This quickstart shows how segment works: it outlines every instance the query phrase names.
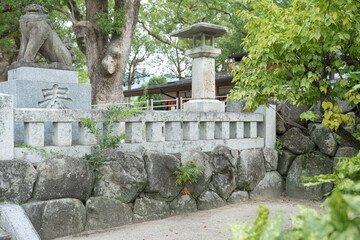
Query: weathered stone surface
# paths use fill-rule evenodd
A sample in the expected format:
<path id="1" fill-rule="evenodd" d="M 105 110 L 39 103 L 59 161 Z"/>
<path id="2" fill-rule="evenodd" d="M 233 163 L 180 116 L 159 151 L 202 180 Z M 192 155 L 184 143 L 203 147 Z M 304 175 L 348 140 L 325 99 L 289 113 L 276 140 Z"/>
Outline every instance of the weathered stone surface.
<path id="1" fill-rule="evenodd" d="M 240 156 L 237 167 L 237 189 L 247 191 L 253 190 L 258 183 L 262 180 L 266 173 L 263 154 L 261 149 L 248 149 L 240 152 Z"/>
<path id="2" fill-rule="evenodd" d="M 245 191 L 234 191 L 230 196 L 227 201 L 227 202 L 231 204 L 235 204 L 247 201 L 249 200 L 249 193 Z"/>
<path id="3" fill-rule="evenodd" d="M 45 200 L 61 198 L 75 198 L 85 202 L 90 197 L 94 182 L 94 173 L 89 163 L 82 159 L 62 157 L 54 157 L 43 162 L 38 165 L 38 178 L 35 184 L 33 198 L 39 200 Z"/>
<path id="4" fill-rule="evenodd" d="M 269 148 L 264 148 L 263 151 L 265 162 L 265 168 L 267 172 L 274 171 L 277 169 L 278 163 L 278 154 L 277 150 Z"/>
<path id="5" fill-rule="evenodd" d="M 52 239 L 64 236 L 66 236 L 82 232 L 85 228 L 86 216 L 86 211 L 84 206 L 82 202 L 78 199 L 74 199 L 64 198 L 66 199 L 61 199 L 46 201 L 29 203 L 22 205 L 25 211 L 33 225 L 39 234 L 42 240 Z"/>
<path id="6" fill-rule="evenodd" d="M 31 164 L 27 162 L 18 160 L 11 160 L 9 161 L 0 161 L 0 202 L 5 201 L 9 201 L 17 203 L 23 203 L 30 199 L 33 191 L 33 187 L 37 176 L 37 172 Z"/>
<path id="7" fill-rule="evenodd" d="M 271 198 L 276 198 L 280 196 L 284 189 L 284 181 L 281 176 L 277 171 L 273 171 L 271 172 L 267 172 L 264 177 L 250 194 L 250 198 L 252 199 L 263 200 Z"/>
<path id="8" fill-rule="evenodd" d="M 236 186 L 236 167 L 238 160 L 238 151 L 230 149 L 224 146 L 217 146 L 213 151 L 211 155 L 211 162 L 213 166 L 214 171 L 212 181 L 212 185 L 215 189 L 216 193 L 224 199 L 228 198 L 233 190 L 235 190 Z"/>
<path id="9" fill-rule="evenodd" d="M 197 207 L 195 199 L 194 200 L 191 196 L 183 194 L 179 194 L 169 205 L 170 205 L 171 214 L 174 215 L 174 214 L 177 215 L 186 213 L 195 212 L 197 211 Z"/>
<path id="10" fill-rule="evenodd" d="M 142 198 L 137 198 L 135 202 L 134 209 L 133 222 L 135 223 L 164 218 L 170 216 L 170 208 L 167 202 L 144 197 Z"/>
<path id="11" fill-rule="evenodd" d="M 132 213 L 131 209 L 127 204 L 123 203 L 119 200 L 103 197 L 92 197 L 86 201 L 86 223 L 85 230 L 93 230 L 110 228 L 124 225 L 132 223 Z"/>
<path id="12" fill-rule="evenodd" d="M 281 175 L 286 176 L 289 169 L 293 161 L 296 157 L 297 155 L 294 154 L 290 151 L 285 149 L 279 157 L 278 162 L 277 170 Z"/>
<path id="13" fill-rule="evenodd" d="M 284 116 L 297 123 L 302 125 L 306 125 L 306 121 L 305 120 L 301 120 L 300 115 L 304 112 L 308 111 L 310 108 L 310 106 L 297 106 L 287 102 L 288 103 L 285 103 L 281 104 L 280 113 Z"/>
<path id="14" fill-rule="evenodd" d="M 147 187 L 145 188 L 145 192 L 158 192 L 162 197 L 167 198 L 172 198 L 177 196 L 181 190 L 181 186 L 176 186 L 176 177 L 174 174 L 175 171 L 177 171 L 179 166 L 180 166 L 180 162 L 175 156 L 167 154 L 163 154 L 154 152 L 147 151 L 144 155 L 145 164 L 145 168 L 148 175 L 147 177 L 148 183 Z"/>
<path id="15" fill-rule="evenodd" d="M 281 135 L 285 133 L 286 132 L 286 128 L 284 122 L 281 120 L 277 119 L 276 124 L 276 133 L 277 135 Z"/>
<path id="16" fill-rule="evenodd" d="M 289 130 L 281 137 L 282 146 L 288 149 L 292 152 L 296 154 L 301 154 L 310 152 L 314 150 L 315 150 L 315 145 L 308 136 L 305 136 L 299 128 L 294 127 Z"/>
<path id="17" fill-rule="evenodd" d="M 0 240 L 23 240 L 21 239 L 41 240 L 40 237 L 33 226 L 22 207 L 16 204 L 4 203 L 6 204 L 0 204 Z"/>
<path id="18" fill-rule="evenodd" d="M 43 56 L 44 56 L 48 63 L 59 63 L 70 66 L 72 65 L 74 52 L 70 40 L 67 38 L 61 41 L 55 30 L 52 22 L 47 13 L 46 9 L 39 5 L 35 4 L 26 5 L 26 12 L 19 20 L 22 37 L 21 45 L 18 57 L 18 62 L 33 62 L 35 57 L 38 52 Z M 36 30 L 36 34 L 32 34 L 35 32 Z"/>
<path id="19" fill-rule="evenodd" d="M 219 195 L 212 191 L 204 191 L 200 196 L 197 201 L 198 210 L 206 210 L 210 209 L 217 208 L 224 206 L 226 203 Z"/>
<path id="20" fill-rule="evenodd" d="M 304 154 L 297 157 L 296 158 L 289 169 L 286 181 L 286 192 L 288 196 L 297 198 L 306 199 L 318 200 L 322 199 L 323 195 L 329 191 L 330 191 L 332 186 L 328 184 L 325 184 L 316 186 L 308 187 L 303 186 L 304 182 L 300 176 L 311 177 L 322 174 L 331 174 L 333 167 L 333 161 L 327 156 L 319 152 L 314 152 L 309 154 Z"/>
<path id="21" fill-rule="evenodd" d="M 313 142 L 317 145 L 320 151 L 321 152 L 327 155 L 331 156 L 335 156 L 338 145 L 332 134 L 331 130 L 327 127 L 322 127 L 321 124 L 309 124 L 311 138 Z"/>
<path id="22" fill-rule="evenodd" d="M 201 174 L 196 177 L 197 181 L 196 183 L 189 184 L 185 184 L 185 186 L 191 194 L 193 196 L 198 196 L 203 192 L 209 188 L 209 184 L 212 176 L 212 167 L 210 163 L 210 159 L 209 155 L 206 154 L 201 152 L 195 151 L 187 151 L 189 152 L 185 152 L 181 153 L 181 160 L 183 165 L 184 165 L 189 161 L 195 161 L 198 167 L 203 168 L 203 170 L 202 174 Z"/>
<path id="23" fill-rule="evenodd" d="M 352 147 L 339 147 L 336 153 L 335 157 L 338 158 L 351 158 L 356 156 L 358 152 L 359 151 Z"/>
<path id="24" fill-rule="evenodd" d="M 97 178 L 94 185 L 93 196 L 104 196 L 110 198 L 116 198 L 124 202 L 132 202 L 146 186 L 147 176 L 145 169 L 144 162 L 141 155 L 133 153 L 124 153 L 117 151 L 113 151 L 109 153 L 106 156 L 112 160 L 104 163 L 99 167 L 99 172 L 102 176 L 101 178 Z"/>
<path id="25" fill-rule="evenodd" d="M 338 164 L 339 158 L 351 158 L 356 156 L 358 152 L 359 151 L 352 147 L 339 147 L 336 153 L 334 160 L 334 167 Z"/>
<path id="26" fill-rule="evenodd" d="M 343 147 L 351 147 L 351 144 L 340 137 L 340 136 L 335 133 L 333 133 L 333 136 L 336 141 L 338 144 L 339 145 Z"/>

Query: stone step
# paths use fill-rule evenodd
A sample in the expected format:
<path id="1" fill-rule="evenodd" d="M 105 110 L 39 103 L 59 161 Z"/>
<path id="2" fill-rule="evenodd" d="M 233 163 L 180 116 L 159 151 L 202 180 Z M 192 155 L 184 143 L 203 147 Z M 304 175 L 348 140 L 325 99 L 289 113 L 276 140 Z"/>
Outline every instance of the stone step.
<path id="1" fill-rule="evenodd" d="M 11 240 L 11 236 L 0 227 L 0 240 Z"/>

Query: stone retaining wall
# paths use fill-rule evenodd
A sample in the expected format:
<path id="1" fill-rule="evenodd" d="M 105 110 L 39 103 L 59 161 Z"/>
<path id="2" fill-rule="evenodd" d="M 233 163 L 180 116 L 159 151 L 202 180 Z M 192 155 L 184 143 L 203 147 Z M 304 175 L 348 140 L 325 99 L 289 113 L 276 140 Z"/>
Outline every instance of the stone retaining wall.
<path id="1" fill-rule="evenodd" d="M 99 172 L 94 172 L 88 162 L 81 159 L 54 157 L 38 164 L 36 170 L 31 163 L 19 160 L 13 161 L 0 161 L 0 197 L 4 200 L 21 204 L 42 239 L 52 239 L 63 236 L 79 233 L 83 231 L 115 227 L 127 224 L 163 218 L 174 215 L 220 207 L 228 203 L 236 203 L 252 199 L 266 199 L 280 196 L 284 189 L 284 182 L 277 170 L 278 155 L 275 149 L 250 149 L 239 151 L 223 146 L 218 146 L 212 151 L 208 153 L 193 151 L 173 155 L 147 151 L 142 155 L 135 153 L 125 153 L 117 151 L 108 152 L 108 157 L 112 160 L 106 162 L 99 167 Z M 196 161 L 204 170 L 198 178 L 197 183 L 186 184 L 190 195 L 180 194 L 181 187 L 175 185 L 176 177 L 173 173 L 177 167 L 191 160 Z"/>

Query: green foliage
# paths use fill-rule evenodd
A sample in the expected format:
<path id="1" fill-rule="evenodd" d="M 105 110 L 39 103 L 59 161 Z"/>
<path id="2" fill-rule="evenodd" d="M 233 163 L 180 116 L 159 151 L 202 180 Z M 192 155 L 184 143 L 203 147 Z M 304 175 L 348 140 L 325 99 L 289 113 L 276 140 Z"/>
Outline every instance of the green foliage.
<path id="1" fill-rule="evenodd" d="M 253 227 L 248 223 L 234 223 L 229 226 L 233 234 L 233 240 L 241 240 L 264 239 L 268 240 L 277 239 L 281 232 L 283 221 L 281 211 L 277 212 L 273 218 L 268 220 L 269 210 L 261 205 L 259 205 L 258 216 Z"/>
<path id="2" fill-rule="evenodd" d="M 275 149 L 276 149 L 280 157 L 281 155 L 282 157 L 283 152 L 283 148 L 281 143 L 280 141 L 280 137 L 277 137 L 276 140 L 276 145 Z"/>
<path id="3" fill-rule="evenodd" d="M 138 97 L 137 100 L 139 102 L 145 102 L 148 100 L 150 101 L 151 99 L 156 100 L 163 100 L 163 98 L 162 94 L 147 94 L 147 90 L 148 86 L 162 84 L 167 82 L 166 78 L 161 76 L 159 77 L 152 77 L 149 81 L 149 82 L 142 85 L 145 89 L 143 95 Z M 158 106 L 162 106 L 165 105 L 165 102 L 154 102 L 153 106 L 157 106 L 157 107 L 150 110 L 164 110 L 164 108 Z M 146 103 L 142 103 L 138 104 L 138 107 L 145 107 L 146 105 Z"/>
<path id="4" fill-rule="evenodd" d="M 314 186 L 326 183 L 332 183 L 336 185 L 336 189 L 343 191 L 349 188 L 356 182 L 360 180 L 360 153 L 356 157 L 350 158 L 339 158 L 339 161 L 334 169 L 334 173 L 330 174 L 320 175 L 312 177 L 303 177 L 302 176 L 303 180 L 311 182 L 303 185 L 308 186 Z"/>
<path id="5" fill-rule="evenodd" d="M 104 162 L 110 160 L 104 157 L 104 153 L 109 149 L 116 149 L 122 140 L 126 138 L 125 134 L 118 135 L 114 135 L 114 124 L 120 120 L 125 118 L 129 116 L 137 114 L 139 111 L 137 110 L 125 108 L 115 105 L 107 106 L 107 110 L 102 111 L 107 119 L 101 123 L 103 123 L 103 129 L 98 127 L 99 122 L 93 120 L 89 117 L 81 118 L 81 125 L 88 129 L 89 133 L 94 134 L 98 142 L 98 146 L 94 146 L 92 150 L 92 154 L 86 154 L 85 158 L 91 165 L 94 170 L 99 171 L 98 167 Z M 98 177 L 102 177 L 99 174 Z"/>
<path id="6" fill-rule="evenodd" d="M 307 112 L 303 112 L 300 116 L 301 119 L 304 120 L 309 121 L 313 121 L 321 117 L 319 115 L 314 113 L 311 111 L 305 111 Z"/>
<path id="7" fill-rule="evenodd" d="M 353 120 L 340 112 L 335 99 L 348 100 L 354 104 L 360 101 L 360 94 L 356 92 L 348 92 L 359 83 L 357 78 L 342 79 L 334 82 L 329 80 L 329 76 L 333 70 L 341 76 L 360 70 L 360 34 L 358 30 L 360 26 L 360 20 L 359 16 L 360 2 L 344 0 L 333 1 L 325 0 L 294 0 L 289 8 L 281 8 L 269 0 L 243 0 L 244 4 L 249 4 L 253 11 L 240 10 L 239 15 L 243 21 L 246 21 L 245 30 L 249 33 L 244 39 L 244 47 L 250 53 L 243 61 L 234 72 L 236 85 L 231 94 L 231 99 L 236 101 L 249 97 L 247 108 L 253 110 L 259 106 L 267 103 L 269 99 L 282 100 L 290 100 L 293 104 L 310 105 L 316 104 L 319 100 L 327 105 L 331 103 L 334 107 L 325 109 L 323 124 L 335 130 L 344 122 L 348 124 Z"/>
<path id="8" fill-rule="evenodd" d="M 231 230 L 233 234 L 234 240 L 241 240 L 250 239 L 255 240 L 262 239 L 297 240 L 308 239 L 315 240 L 322 239 L 326 240 L 351 239 L 360 239 L 360 234 L 360 156 L 341 160 L 332 175 L 321 175 L 314 178 L 306 178 L 306 180 L 319 181 L 319 184 L 331 182 L 337 184 L 331 195 L 325 202 L 328 206 L 328 211 L 324 214 L 320 216 L 316 210 L 299 205 L 299 216 L 291 216 L 293 229 L 282 231 L 283 221 L 280 210 L 270 221 L 268 218 L 269 211 L 260 205 L 258 218 L 253 226 L 248 223 L 237 223 L 231 225 Z"/>
<path id="9" fill-rule="evenodd" d="M 116 34 L 120 35 L 122 32 L 122 28 L 126 20 L 124 17 L 126 13 L 126 9 L 117 9 L 113 8 L 106 12 L 100 12 L 95 15 L 95 17 L 98 21 L 98 25 L 100 29 L 101 29 L 107 34 Z"/>
<path id="10" fill-rule="evenodd" d="M 173 172 L 176 176 L 176 185 L 181 185 L 182 189 L 181 193 L 188 194 L 190 194 L 187 190 L 185 186 L 186 183 L 193 184 L 191 183 L 196 183 L 197 181 L 196 177 L 204 172 L 204 167 L 199 167 L 197 161 L 190 161 L 186 162 L 186 164 L 179 167 L 178 166 L 178 171 Z"/>

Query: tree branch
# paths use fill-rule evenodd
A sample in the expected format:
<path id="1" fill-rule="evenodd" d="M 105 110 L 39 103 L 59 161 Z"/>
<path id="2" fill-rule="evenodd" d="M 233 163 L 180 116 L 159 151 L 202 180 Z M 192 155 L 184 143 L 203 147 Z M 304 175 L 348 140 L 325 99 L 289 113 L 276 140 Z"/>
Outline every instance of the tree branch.
<path id="1" fill-rule="evenodd" d="M 184 49 L 166 40 L 161 38 L 158 36 L 154 34 L 147 28 L 143 22 L 139 20 L 138 22 L 140 23 L 150 36 L 154 37 L 157 40 L 168 45 L 175 47 L 177 49 L 182 50 L 180 51 L 185 51 Z"/>

